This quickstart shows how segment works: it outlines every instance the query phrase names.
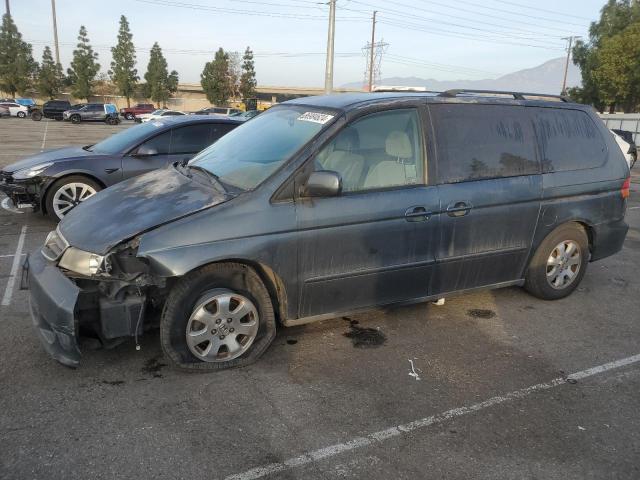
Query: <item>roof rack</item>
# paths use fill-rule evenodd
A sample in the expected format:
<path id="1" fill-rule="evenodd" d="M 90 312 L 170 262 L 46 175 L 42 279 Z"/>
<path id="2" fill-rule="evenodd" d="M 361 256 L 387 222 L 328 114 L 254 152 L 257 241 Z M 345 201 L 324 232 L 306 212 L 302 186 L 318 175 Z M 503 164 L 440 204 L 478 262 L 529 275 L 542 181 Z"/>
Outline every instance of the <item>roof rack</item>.
<path id="1" fill-rule="evenodd" d="M 439 97 L 455 97 L 461 94 L 467 94 L 472 95 L 477 94 L 481 96 L 484 94 L 497 95 L 510 95 L 517 100 L 528 100 L 528 97 L 556 99 L 563 102 L 572 102 L 568 97 L 561 95 L 535 93 L 517 92 L 493 90 L 456 89 L 452 89 L 440 93 Z"/>
<path id="2" fill-rule="evenodd" d="M 374 86 L 371 92 L 378 93 L 429 93 L 438 94 L 442 92 L 429 90 L 424 87 L 418 87 L 396 86 Z"/>

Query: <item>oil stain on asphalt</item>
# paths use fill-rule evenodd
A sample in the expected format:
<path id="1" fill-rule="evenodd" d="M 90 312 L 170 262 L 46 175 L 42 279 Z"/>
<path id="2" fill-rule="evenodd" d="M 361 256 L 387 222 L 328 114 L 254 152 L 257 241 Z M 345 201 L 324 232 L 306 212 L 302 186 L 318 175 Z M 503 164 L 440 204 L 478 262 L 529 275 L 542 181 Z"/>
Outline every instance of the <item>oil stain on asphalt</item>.
<path id="1" fill-rule="evenodd" d="M 386 341 L 386 337 L 383 332 L 378 329 L 358 326 L 359 321 L 350 319 L 349 317 L 343 317 L 344 320 L 348 321 L 350 330 L 344 334 L 344 336 L 351 339 L 354 347 L 359 348 L 364 348 L 377 347 L 383 345 Z"/>
<path id="2" fill-rule="evenodd" d="M 159 362 L 158 357 L 154 357 L 145 361 L 144 367 L 141 369 L 143 373 L 151 374 L 153 378 L 161 378 L 164 376 L 160 372 L 161 369 L 167 366 L 167 364 Z"/>
<path id="3" fill-rule="evenodd" d="M 482 319 L 489 319 L 495 317 L 496 315 L 494 311 L 487 309 L 471 309 L 467 311 L 467 314 L 472 317 Z"/>

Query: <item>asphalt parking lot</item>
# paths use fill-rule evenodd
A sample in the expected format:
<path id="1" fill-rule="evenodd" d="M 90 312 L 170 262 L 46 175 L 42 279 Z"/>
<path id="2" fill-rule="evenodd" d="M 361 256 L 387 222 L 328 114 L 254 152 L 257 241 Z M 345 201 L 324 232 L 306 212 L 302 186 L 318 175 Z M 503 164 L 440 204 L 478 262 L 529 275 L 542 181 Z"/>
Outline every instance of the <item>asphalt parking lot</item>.
<path id="1" fill-rule="evenodd" d="M 37 249 L 55 224 L 37 214 L 0 211 L 0 479 L 130 478 L 177 479 L 195 478 L 247 480 L 257 478 L 314 479 L 470 479 L 640 479 L 640 175 L 635 172 L 627 219 L 631 228 L 621 253 L 590 265 L 581 287 L 569 298 L 554 302 L 539 301 L 516 287 L 449 298 L 443 306 L 427 304 L 389 309 L 282 330 L 261 361 L 247 368 L 208 374 L 187 374 L 168 368 L 163 360 L 157 333 L 144 336 L 139 352 L 131 341 L 107 351 L 85 343 L 82 367 L 72 371 L 49 359 L 33 333 L 28 311 L 27 292 L 19 289 L 19 265 L 24 253 Z M 0 119 L 0 167 L 41 149 L 73 144 L 88 145 L 129 125 L 71 124 L 59 122 Z"/>

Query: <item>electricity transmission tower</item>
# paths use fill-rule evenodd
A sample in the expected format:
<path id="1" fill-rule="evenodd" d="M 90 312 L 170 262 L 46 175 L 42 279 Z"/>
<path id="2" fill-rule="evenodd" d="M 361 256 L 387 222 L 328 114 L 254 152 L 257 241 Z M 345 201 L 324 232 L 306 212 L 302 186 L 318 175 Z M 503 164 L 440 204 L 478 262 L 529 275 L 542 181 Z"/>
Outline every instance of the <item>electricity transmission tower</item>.
<path id="1" fill-rule="evenodd" d="M 374 85 L 380 81 L 381 77 L 381 65 L 383 54 L 387 51 L 389 44 L 382 39 L 380 41 L 373 43 L 373 56 L 372 53 L 372 43 L 368 42 L 362 49 L 365 60 L 364 82 L 365 90 L 371 91 Z"/>

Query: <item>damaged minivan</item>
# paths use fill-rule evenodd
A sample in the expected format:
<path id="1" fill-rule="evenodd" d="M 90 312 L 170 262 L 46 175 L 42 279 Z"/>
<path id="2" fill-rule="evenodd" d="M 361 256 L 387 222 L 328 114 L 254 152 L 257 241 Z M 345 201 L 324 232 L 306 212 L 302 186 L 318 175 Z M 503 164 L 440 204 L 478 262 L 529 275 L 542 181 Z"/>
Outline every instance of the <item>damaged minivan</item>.
<path id="1" fill-rule="evenodd" d="M 624 220 L 630 185 L 629 169 L 618 146 L 591 108 L 561 99 L 526 94 L 450 91 L 439 94 L 386 92 L 301 98 L 280 104 L 232 131 L 191 160 L 120 183 L 99 193 L 69 213 L 25 263 L 33 322 L 46 351 L 63 364 L 76 367 L 80 361 L 79 336 L 90 333 L 106 344 L 141 335 L 159 323 L 161 347 L 172 364 L 188 370 L 213 370 L 246 365 L 262 355 L 275 337 L 277 327 L 295 325 L 386 305 L 419 302 L 482 288 L 521 286 L 538 298 L 552 300 L 566 297 L 580 284 L 589 263 L 620 251 L 628 228 Z"/>

